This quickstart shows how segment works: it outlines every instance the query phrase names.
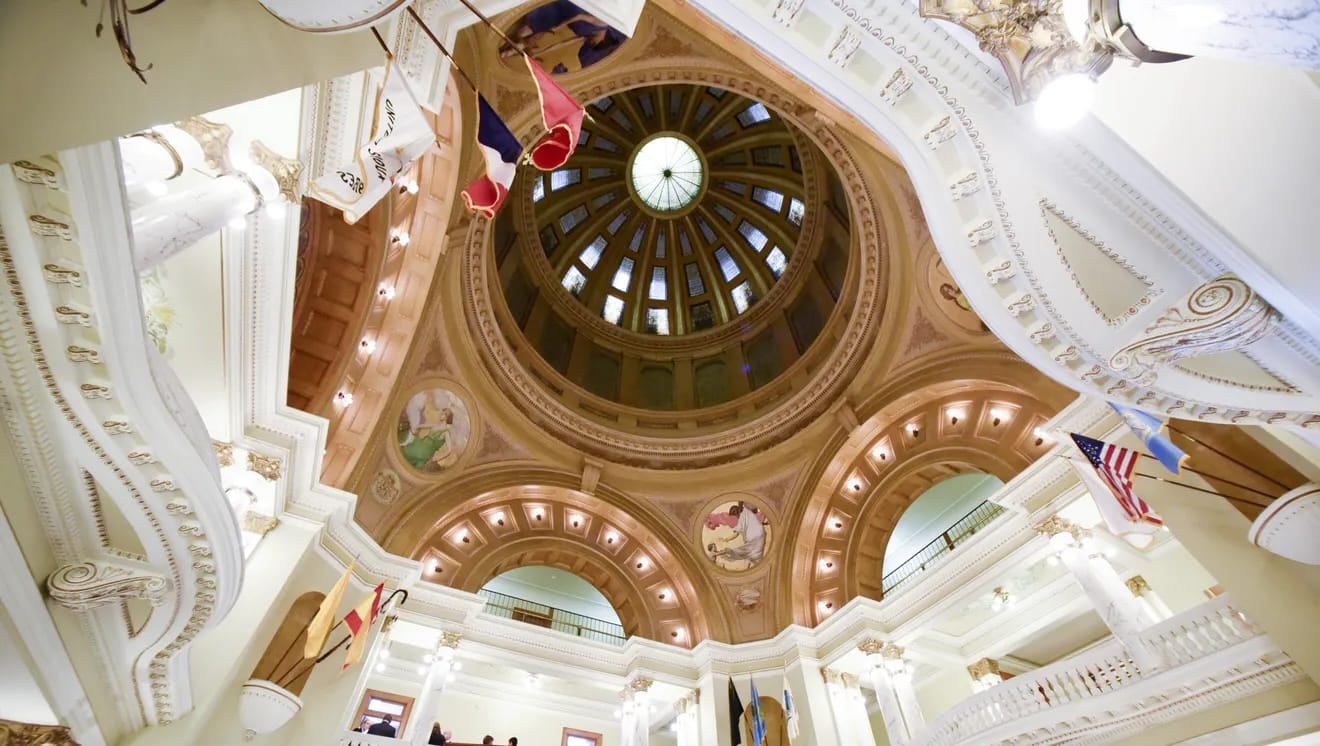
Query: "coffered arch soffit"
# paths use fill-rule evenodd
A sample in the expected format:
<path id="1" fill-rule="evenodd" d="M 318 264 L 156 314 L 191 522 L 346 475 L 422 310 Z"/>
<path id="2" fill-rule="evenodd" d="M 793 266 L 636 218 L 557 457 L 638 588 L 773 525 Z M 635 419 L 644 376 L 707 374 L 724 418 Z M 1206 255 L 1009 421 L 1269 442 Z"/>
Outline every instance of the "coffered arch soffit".
<path id="1" fill-rule="evenodd" d="M 859 146 L 885 159 L 883 152 L 839 136 L 829 121 L 814 115 L 814 109 L 722 53 L 703 54 L 691 45 L 680 44 L 667 32 L 656 37 L 670 40 L 644 59 L 621 59 L 607 66 L 608 72 L 585 77 L 569 89 L 582 100 L 593 100 L 618 91 L 651 84 L 683 82 L 717 86 L 766 103 L 817 144 L 835 168 L 849 196 L 853 230 L 846 295 L 852 302 L 840 302 L 824 332 L 835 340 L 828 356 L 795 375 L 791 371 L 738 404 L 757 416 L 728 426 L 702 426 L 699 418 L 686 427 L 672 422 L 668 428 L 649 432 L 625 431 L 579 413 L 526 372 L 499 327 L 499 311 L 507 312 L 493 294 L 489 223 L 472 220 L 463 257 L 463 292 L 469 329 L 479 348 L 487 371 L 514 404 L 550 433 L 577 448 L 610 461 L 652 468 L 694 468 L 744 458 L 783 440 L 825 412 L 855 376 L 878 333 L 887 339 L 898 334 L 904 314 L 890 312 L 894 297 L 907 298 L 909 263 L 890 260 L 891 255 L 905 253 L 907 241 L 900 213 L 892 215 L 877 208 L 879 199 L 895 204 L 890 186 L 857 159 Z M 513 130 L 526 138 L 538 128 L 534 109 L 510 120 Z M 632 52 L 652 52 L 655 43 Z M 798 382 L 785 390 L 790 377 Z"/>
<path id="2" fill-rule="evenodd" d="M 846 127 L 868 131 L 887 142 L 912 177 L 938 249 L 967 299 L 998 337 L 1043 372 L 1077 390 L 1175 416 L 1234 423 L 1254 422 L 1320 429 L 1320 381 L 1315 373 L 1317 343 L 1286 318 L 1257 337 L 1234 337 L 1245 315 L 1231 310 L 1237 298 L 1215 295 L 1211 318 L 1204 318 L 1187 298 L 1204 283 L 1228 271 L 1220 256 L 1242 256 L 1233 239 L 1206 221 L 1180 196 L 1157 189 L 1146 195 L 1124 178 L 1146 179 L 1149 167 L 1094 129 L 1087 129 L 1089 149 L 1069 134 L 1043 138 L 1012 105 L 995 72 L 967 56 L 929 54 L 951 42 L 943 29 L 906 4 L 762 4 L 746 0 L 657 1 L 688 22 L 715 23 L 730 47 L 760 52 L 801 77 L 790 84 L 819 90 L 841 105 Z M 1117 354 L 1127 345 L 1150 338 L 1178 315 L 1200 319 L 1195 331 L 1220 342 L 1188 364 L 1175 358 L 1147 366 L 1131 365 Z M 1098 288 L 1069 266 L 1068 249 L 1060 247 L 1060 221 L 1074 234 L 1077 250 L 1093 254 L 1104 275 L 1122 280 Z M 1108 323 L 1096 306 L 1130 304 Z M 1123 284 L 1132 286 L 1131 298 L 1097 297 Z"/>
<path id="3" fill-rule="evenodd" d="M 945 477 L 974 471 L 991 474 L 1007 482 L 1054 445 L 1035 431 L 1068 402 L 1071 394 L 1007 352 L 960 353 L 945 355 L 915 369 L 906 376 L 908 394 L 885 398 L 882 392 L 858 405 L 859 416 L 870 415 L 839 443 L 825 449 L 807 479 L 787 524 L 791 556 L 785 557 L 779 572 L 787 598 L 794 598 L 790 621 L 813 625 L 858 594 L 879 598 L 881 562 L 890 533 L 904 510 L 927 487 Z M 985 378 L 957 379 L 958 370 L 974 370 Z"/>
<path id="4" fill-rule="evenodd" d="M 377 535 L 387 551 L 423 561 L 424 578 L 473 592 L 502 571 L 530 564 L 551 564 L 587 577 L 612 601 L 629 630 L 665 642 L 690 645 L 707 638 L 729 640 L 729 624 L 711 577 L 705 572 L 695 546 L 678 531 L 651 516 L 627 495 L 600 484 L 593 495 L 579 490 L 581 476 L 538 467 L 512 468 L 502 464 L 419 496 Z"/>

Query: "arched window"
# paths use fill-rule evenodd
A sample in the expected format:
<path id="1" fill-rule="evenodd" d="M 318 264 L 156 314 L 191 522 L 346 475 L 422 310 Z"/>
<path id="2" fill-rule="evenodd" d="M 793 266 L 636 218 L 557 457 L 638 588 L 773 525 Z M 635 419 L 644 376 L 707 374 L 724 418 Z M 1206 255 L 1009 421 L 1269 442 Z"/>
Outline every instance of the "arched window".
<path id="1" fill-rule="evenodd" d="M 1004 509 L 986 500 L 1005 484 L 995 476 L 981 473 L 954 476 L 934 484 L 914 500 L 900 516 L 888 541 L 884 558 L 882 592 L 887 593 L 905 580 L 926 569 L 983 527 Z"/>
<path id="2" fill-rule="evenodd" d="M 509 570 L 488 581 L 478 592 L 487 602 L 485 612 L 590 639 L 621 644 L 626 638 L 618 613 L 600 590 L 578 575 L 555 567 L 525 566 Z"/>
<path id="3" fill-rule="evenodd" d="M 315 615 L 325 595 L 319 592 L 307 592 L 298 597 L 291 606 L 252 673 L 251 678 L 270 681 L 296 695 L 300 695 L 313 669 L 310 661 L 304 662 L 303 655 L 306 639 L 306 628 Z"/>

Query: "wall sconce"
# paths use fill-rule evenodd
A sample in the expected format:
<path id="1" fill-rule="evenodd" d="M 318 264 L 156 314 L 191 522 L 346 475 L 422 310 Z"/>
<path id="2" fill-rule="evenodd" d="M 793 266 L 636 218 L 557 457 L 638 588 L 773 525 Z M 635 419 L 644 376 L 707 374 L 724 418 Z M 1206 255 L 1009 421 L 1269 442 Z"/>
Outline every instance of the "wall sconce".
<path id="1" fill-rule="evenodd" d="M 378 289 L 377 293 L 378 297 L 387 300 L 391 300 L 396 296 L 396 289 L 391 285 L 381 285 Z"/>
<path id="2" fill-rule="evenodd" d="M 997 408 L 995 408 L 988 411 L 992 419 L 992 426 L 998 427 L 1001 423 L 1001 422 L 1009 420 L 1011 416 L 1009 412 L 1005 410 Z"/>
<path id="3" fill-rule="evenodd" d="M 376 341 L 364 337 L 359 344 L 359 349 L 369 356 L 376 350 Z"/>
<path id="4" fill-rule="evenodd" d="M 353 394 L 345 390 L 341 390 L 335 394 L 335 402 L 342 406 L 347 406 L 352 404 L 354 400 Z"/>

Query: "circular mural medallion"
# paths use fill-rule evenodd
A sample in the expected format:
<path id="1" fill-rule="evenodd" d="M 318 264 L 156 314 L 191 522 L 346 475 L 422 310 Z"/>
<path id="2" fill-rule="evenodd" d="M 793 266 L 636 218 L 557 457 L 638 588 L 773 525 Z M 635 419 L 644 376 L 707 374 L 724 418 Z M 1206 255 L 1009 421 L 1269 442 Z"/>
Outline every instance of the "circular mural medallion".
<path id="1" fill-rule="evenodd" d="M 706 556 L 719 568 L 731 572 L 744 572 L 757 566 L 764 556 L 770 541 L 770 529 L 769 518 L 765 512 L 743 500 L 730 500 L 719 504 L 705 519 L 702 530 L 702 541 Z"/>
<path id="2" fill-rule="evenodd" d="M 415 393 L 405 405 L 398 421 L 398 446 L 403 459 L 417 470 L 427 473 L 436 473 L 451 467 L 458 461 L 468 444 L 471 427 L 468 410 L 462 399 L 451 390 L 444 388 L 432 388 Z"/>

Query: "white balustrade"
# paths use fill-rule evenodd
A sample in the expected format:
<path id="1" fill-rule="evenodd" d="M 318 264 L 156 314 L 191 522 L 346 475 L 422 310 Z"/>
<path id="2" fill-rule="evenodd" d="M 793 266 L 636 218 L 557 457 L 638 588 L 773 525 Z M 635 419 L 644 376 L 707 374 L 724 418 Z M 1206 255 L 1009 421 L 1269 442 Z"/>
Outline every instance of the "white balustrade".
<path id="1" fill-rule="evenodd" d="M 1081 654 L 1010 679 L 970 697 L 944 713 L 914 738 L 913 743 L 923 746 L 940 746 L 973 741 L 987 731 L 1019 719 L 1054 710 L 1081 700 L 1114 692 L 1143 679 L 1162 675 L 1171 669 L 1144 676 L 1120 642 L 1111 640 Z M 1222 595 L 1143 631 L 1139 638 L 1151 648 L 1162 652 L 1171 668 L 1187 664 L 1259 636 L 1262 631 L 1231 605 L 1230 598 Z"/>
<path id="2" fill-rule="evenodd" d="M 396 737 L 381 736 L 355 732 L 350 731 L 342 735 L 338 742 L 339 746 L 399 746 L 405 742 Z"/>
<path id="3" fill-rule="evenodd" d="M 1141 636 L 1150 647 L 1161 652 L 1171 666 L 1184 664 L 1252 638 L 1260 634 L 1259 630 L 1245 615 L 1233 608 L 1227 596 L 1221 595 L 1184 613 L 1169 619 L 1144 631 Z"/>

